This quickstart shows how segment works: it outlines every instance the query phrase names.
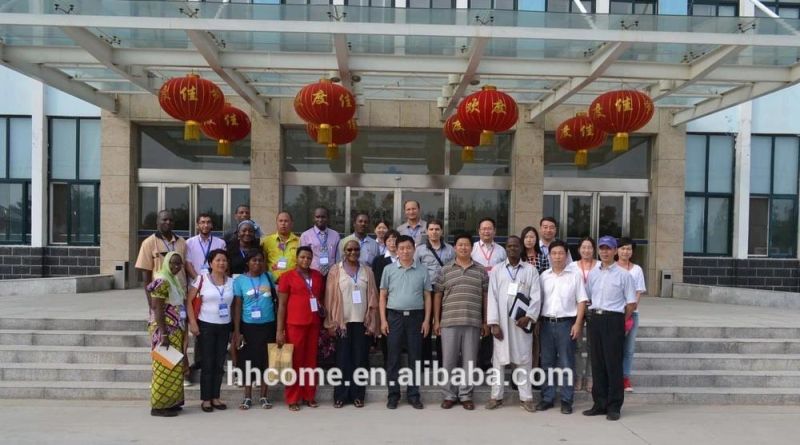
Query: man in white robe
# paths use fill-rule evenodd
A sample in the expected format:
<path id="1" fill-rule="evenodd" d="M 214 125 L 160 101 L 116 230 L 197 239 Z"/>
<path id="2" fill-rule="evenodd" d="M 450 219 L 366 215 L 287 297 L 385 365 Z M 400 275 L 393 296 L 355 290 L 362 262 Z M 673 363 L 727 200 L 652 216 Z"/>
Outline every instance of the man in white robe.
<path id="1" fill-rule="evenodd" d="M 487 321 L 494 339 L 494 349 L 492 359 L 492 372 L 496 378 L 491 390 L 491 398 L 485 408 L 496 409 L 502 405 L 504 389 L 503 379 L 505 366 L 512 363 L 517 367 L 515 383 L 517 384 L 522 408 L 529 412 L 535 412 L 530 378 L 532 365 L 532 333 L 522 328 L 531 328 L 539 315 L 541 298 L 539 275 L 535 268 L 526 262 L 521 262 L 521 253 L 522 243 L 519 237 L 511 236 L 507 239 L 506 250 L 509 258 L 501 264 L 493 268 L 490 274 L 487 309 Z M 531 299 L 525 310 L 525 315 L 516 320 L 514 314 L 510 312 L 518 294 Z"/>

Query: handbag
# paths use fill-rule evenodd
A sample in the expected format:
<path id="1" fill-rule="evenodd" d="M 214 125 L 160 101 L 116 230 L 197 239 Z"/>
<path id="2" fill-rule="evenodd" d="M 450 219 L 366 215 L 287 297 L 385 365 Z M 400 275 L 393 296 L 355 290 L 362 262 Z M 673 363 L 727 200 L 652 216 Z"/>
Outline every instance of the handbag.
<path id="1" fill-rule="evenodd" d="M 278 382 L 280 374 L 283 369 L 291 369 L 292 367 L 293 345 L 288 343 L 284 344 L 283 347 L 278 347 L 278 343 L 269 343 L 267 346 L 268 360 L 267 381 Z"/>
<path id="2" fill-rule="evenodd" d="M 198 289 L 198 293 L 192 302 L 192 309 L 194 313 L 196 321 L 198 319 L 201 311 L 202 303 L 202 298 L 200 293 L 202 288 L 204 279 L 204 275 L 201 275 L 199 284 L 197 288 Z"/>

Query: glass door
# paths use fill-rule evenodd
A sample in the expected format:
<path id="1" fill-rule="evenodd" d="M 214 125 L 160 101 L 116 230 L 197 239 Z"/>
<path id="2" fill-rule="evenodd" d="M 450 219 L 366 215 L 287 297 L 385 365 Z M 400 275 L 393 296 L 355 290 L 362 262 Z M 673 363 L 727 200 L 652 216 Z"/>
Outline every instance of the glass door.
<path id="1" fill-rule="evenodd" d="M 597 225 L 598 228 L 596 233 L 598 237 L 608 235 L 618 238 L 623 236 L 624 212 L 624 194 L 612 194 L 600 193 L 598 198 Z"/>
<path id="2" fill-rule="evenodd" d="M 396 206 L 395 202 L 396 190 L 391 188 L 375 189 L 350 188 L 349 203 L 350 207 L 349 216 L 345 233 L 350 233 L 352 229 L 352 222 L 357 212 L 365 212 L 369 213 L 371 226 L 369 230 L 373 230 L 375 225 L 379 220 L 384 219 L 388 222 L 389 227 L 395 227 L 396 217 Z"/>
<path id="3" fill-rule="evenodd" d="M 214 235 L 221 236 L 223 227 L 226 210 L 225 209 L 225 187 L 222 185 L 204 185 L 197 185 L 196 196 L 196 214 L 194 220 L 196 220 L 196 216 L 202 213 L 206 213 L 210 216 L 213 223 L 214 231 Z"/>
<path id="4" fill-rule="evenodd" d="M 566 221 L 566 230 L 559 232 L 558 236 L 566 240 L 570 247 L 571 254 L 573 258 L 577 258 L 577 245 L 580 239 L 587 236 L 593 236 L 593 197 L 593 193 L 567 193 L 564 200 L 566 204 L 565 209 L 566 212 L 565 219 L 561 219 Z"/>
<path id="5" fill-rule="evenodd" d="M 179 235 L 185 238 L 190 236 L 194 229 L 193 219 L 191 215 L 191 186 L 187 184 L 185 185 L 175 185 L 171 184 L 165 186 L 162 191 L 162 196 L 160 209 L 166 209 L 172 212 L 174 220 L 174 231 Z"/>

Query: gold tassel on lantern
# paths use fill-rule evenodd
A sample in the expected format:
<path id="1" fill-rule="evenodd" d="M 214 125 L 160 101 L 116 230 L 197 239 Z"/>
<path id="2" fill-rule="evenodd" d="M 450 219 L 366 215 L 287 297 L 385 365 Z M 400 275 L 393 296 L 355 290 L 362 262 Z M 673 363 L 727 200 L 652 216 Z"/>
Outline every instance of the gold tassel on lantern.
<path id="1" fill-rule="evenodd" d="M 184 133 L 184 140 L 200 140 L 200 125 L 197 121 L 189 120 L 185 122 Z"/>
<path id="2" fill-rule="evenodd" d="M 492 145 L 494 132 L 489 130 L 484 130 L 481 132 L 480 139 L 480 145 L 483 146 Z"/>
<path id="3" fill-rule="evenodd" d="M 627 151 L 629 146 L 628 133 L 621 132 L 616 134 L 613 140 L 612 147 L 612 152 L 619 153 Z"/>
<path id="4" fill-rule="evenodd" d="M 328 144 L 326 148 L 326 157 L 328 160 L 332 160 L 338 157 L 338 145 L 336 144 Z"/>
<path id="5" fill-rule="evenodd" d="M 324 123 L 319 126 L 317 136 L 317 142 L 321 144 L 332 144 L 332 129 L 330 125 Z"/>
<path id="6" fill-rule="evenodd" d="M 578 150 L 575 155 L 574 162 L 576 166 L 581 167 L 586 167 L 588 164 L 588 151 L 586 150 Z"/>
<path id="7" fill-rule="evenodd" d="M 468 146 L 464 146 L 462 151 L 461 158 L 463 162 L 473 162 L 475 158 L 474 147 Z"/>
<path id="8" fill-rule="evenodd" d="M 218 142 L 217 151 L 217 155 L 220 156 L 230 156 L 232 155 L 232 151 L 230 141 L 222 139 L 221 138 Z"/>

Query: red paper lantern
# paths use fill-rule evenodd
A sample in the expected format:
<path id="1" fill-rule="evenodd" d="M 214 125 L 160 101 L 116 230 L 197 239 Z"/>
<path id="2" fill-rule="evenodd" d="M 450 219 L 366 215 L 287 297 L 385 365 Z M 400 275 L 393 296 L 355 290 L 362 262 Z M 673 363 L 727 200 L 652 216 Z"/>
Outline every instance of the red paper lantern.
<path id="1" fill-rule="evenodd" d="M 588 164 L 588 150 L 596 148 L 602 145 L 607 135 L 604 131 L 600 130 L 588 116 L 586 112 L 578 112 L 575 117 L 568 119 L 560 124 L 557 128 L 556 133 L 556 141 L 562 148 L 576 152 L 574 164 L 583 167 Z"/>
<path id="2" fill-rule="evenodd" d="M 480 144 L 481 131 L 469 130 L 465 129 L 459 120 L 457 115 L 451 115 L 446 121 L 443 128 L 445 136 L 452 143 L 463 147 L 462 156 L 462 160 L 466 162 L 470 162 L 474 161 L 474 147 Z"/>
<path id="3" fill-rule="evenodd" d="M 224 96 L 221 89 L 212 82 L 201 78 L 196 74 L 190 73 L 183 77 L 169 79 L 161 87 L 159 93 L 159 103 L 163 110 L 172 117 L 185 122 L 184 140 L 200 140 L 200 124 L 205 121 L 211 119 L 220 113 L 225 104 Z"/>
<path id="4" fill-rule="evenodd" d="M 218 140 L 217 154 L 221 156 L 231 156 L 231 143 L 241 140 L 247 137 L 251 130 L 251 123 L 248 115 L 240 109 L 226 103 L 219 115 L 202 123 L 202 132 L 209 138 Z"/>
<path id="5" fill-rule="evenodd" d="M 625 152 L 628 148 L 628 133 L 638 130 L 648 123 L 654 114 L 654 105 L 652 99 L 644 93 L 634 90 L 618 90 L 604 93 L 592 102 L 589 109 L 589 115 L 599 129 L 611 134 L 615 134 L 612 146 L 613 152 Z"/>
<path id="6" fill-rule="evenodd" d="M 354 95 L 348 90 L 342 86 L 334 83 L 327 79 L 321 79 L 319 82 L 305 86 L 298 93 L 295 98 L 294 107 L 297 114 L 306 121 L 319 127 L 317 142 L 324 144 L 332 143 L 331 130 L 333 126 L 345 124 L 354 117 L 356 109 L 356 101 Z"/>
<path id="7" fill-rule="evenodd" d="M 335 159 L 338 155 L 338 146 L 350 143 L 354 141 L 358 135 L 358 127 L 354 118 L 342 125 L 336 125 L 332 127 L 332 135 L 331 142 L 326 144 L 326 159 Z M 306 127 L 307 133 L 311 139 L 317 141 L 319 137 L 319 127 L 311 123 L 307 123 Z"/>
<path id="8" fill-rule="evenodd" d="M 496 90 L 495 86 L 487 85 L 480 91 L 468 96 L 459 104 L 457 114 L 459 120 L 465 128 L 472 130 L 481 130 L 480 145 L 491 145 L 494 133 L 508 130 L 517 122 L 518 116 L 517 104 L 511 96 Z"/>

